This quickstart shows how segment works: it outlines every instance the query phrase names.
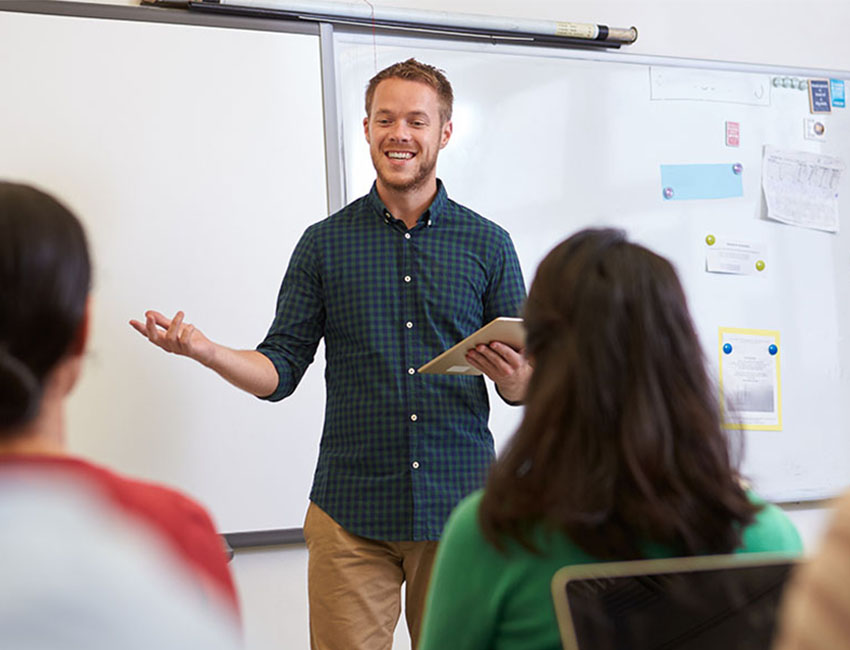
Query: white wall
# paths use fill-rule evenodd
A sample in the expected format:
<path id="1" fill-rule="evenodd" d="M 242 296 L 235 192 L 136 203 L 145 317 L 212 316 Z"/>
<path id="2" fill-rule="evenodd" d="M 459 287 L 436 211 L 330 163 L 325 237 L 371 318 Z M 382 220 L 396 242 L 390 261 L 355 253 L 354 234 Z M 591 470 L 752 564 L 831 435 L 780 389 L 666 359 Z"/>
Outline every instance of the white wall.
<path id="1" fill-rule="evenodd" d="M 637 43 L 622 50 L 633 53 L 844 70 L 850 70 L 850 39 L 846 38 L 846 27 L 850 22 L 850 3 L 845 0 L 642 0 L 589 0 L 566 2 L 559 0 L 430 0 L 415 3 L 411 0 L 384 0 L 375 6 L 406 6 L 421 9 L 599 23 L 615 27 L 636 26 L 640 32 Z M 248 648 L 308 648 L 306 581 L 306 551 L 299 545 L 238 552 L 232 563 L 243 604 Z M 827 516 L 827 503 L 818 502 L 785 508 L 799 528 L 808 550 L 816 546 Z M 396 648 L 410 648 L 402 629 L 397 634 Z M 131 0 L 115 0 L 112 4 L 139 4 Z M 95 0 L 108 5 L 109 0 Z"/>

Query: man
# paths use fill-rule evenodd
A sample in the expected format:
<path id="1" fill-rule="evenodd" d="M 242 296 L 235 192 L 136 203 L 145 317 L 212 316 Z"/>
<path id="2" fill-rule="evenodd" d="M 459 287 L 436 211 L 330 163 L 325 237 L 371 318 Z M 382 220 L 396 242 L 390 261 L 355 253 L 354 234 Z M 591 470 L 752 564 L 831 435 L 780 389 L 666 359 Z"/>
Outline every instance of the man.
<path id="1" fill-rule="evenodd" d="M 172 319 L 147 311 L 145 324 L 132 320 L 133 326 L 161 348 L 197 359 L 242 389 L 269 400 L 283 399 L 294 390 L 323 336 L 326 344 L 327 405 L 321 448 L 304 529 L 309 555 L 308 573 L 312 648 L 390 648 L 400 609 L 400 585 L 406 581 L 406 620 L 415 647 L 436 543 L 449 512 L 462 497 L 482 484 L 493 453 L 486 388 L 481 377 L 418 375 L 415 369 L 495 317 L 517 315 L 526 292 L 511 239 L 503 229 L 450 200 L 436 174 L 436 157 L 452 136 L 452 89 L 441 71 L 412 59 L 383 70 L 370 81 L 366 95 L 365 134 L 378 178 L 370 193 L 308 229 L 296 247 L 280 289 L 276 317 L 265 340 L 254 350 L 234 350 L 211 342 L 179 313 Z M 493 379 L 502 398 L 511 403 L 522 401 L 531 369 L 520 353 L 495 341 L 469 352 L 467 361 Z"/>

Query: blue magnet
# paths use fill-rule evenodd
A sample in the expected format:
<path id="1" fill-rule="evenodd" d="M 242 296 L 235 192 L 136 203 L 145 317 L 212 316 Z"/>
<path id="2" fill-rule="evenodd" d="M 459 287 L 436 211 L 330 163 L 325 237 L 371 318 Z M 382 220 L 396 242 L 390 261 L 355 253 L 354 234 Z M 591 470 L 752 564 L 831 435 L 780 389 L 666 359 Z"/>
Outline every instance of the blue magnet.
<path id="1" fill-rule="evenodd" d="M 725 343 L 722 349 L 724 353 L 728 355 L 732 352 L 732 345 L 729 343 Z"/>
<path id="2" fill-rule="evenodd" d="M 732 168 L 734 173 L 737 175 L 741 174 L 743 170 L 743 165 L 740 163 L 735 163 Z"/>
<path id="3" fill-rule="evenodd" d="M 776 355 L 778 351 L 778 347 L 775 344 L 771 344 L 768 348 L 770 355 Z"/>
<path id="4" fill-rule="evenodd" d="M 670 199 L 673 197 L 674 193 L 673 189 L 670 187 L 665 187 L 663 191 L 664 198 L 666 199 Z"/>

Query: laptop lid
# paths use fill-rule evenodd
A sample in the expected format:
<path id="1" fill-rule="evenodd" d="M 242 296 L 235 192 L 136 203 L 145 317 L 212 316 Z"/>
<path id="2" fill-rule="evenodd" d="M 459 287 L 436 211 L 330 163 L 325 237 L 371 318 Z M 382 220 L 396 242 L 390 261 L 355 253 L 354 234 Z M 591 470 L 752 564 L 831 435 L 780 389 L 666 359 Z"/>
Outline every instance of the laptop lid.
<path id="1" fill-rule="evenodd" d="M 579 565 L 562 568 L 553 578 L 552 591 L 564 649 L 572 650 L 770 650 L 779 602 L 784 585 L 796 561 L 792 556 L 780 554 L 739 554 Z"/>

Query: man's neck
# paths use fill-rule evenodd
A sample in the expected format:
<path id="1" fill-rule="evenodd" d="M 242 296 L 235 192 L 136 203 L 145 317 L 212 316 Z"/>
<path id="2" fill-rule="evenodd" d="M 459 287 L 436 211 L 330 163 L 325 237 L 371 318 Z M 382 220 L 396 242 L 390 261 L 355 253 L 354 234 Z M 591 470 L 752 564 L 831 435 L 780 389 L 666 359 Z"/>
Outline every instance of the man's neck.
<path id="1" fill-rule="evenodd" d="M 413 228 L 420 217 L 433 201 L 437 193 L 437 186 L 436 177 L 425 183 L 422 187 L 406 191 L 400 191 L 387 188 L 378 178 L 377 183 L 378 195 L 392 216 L 404 222 L 408 229 Z"/>

